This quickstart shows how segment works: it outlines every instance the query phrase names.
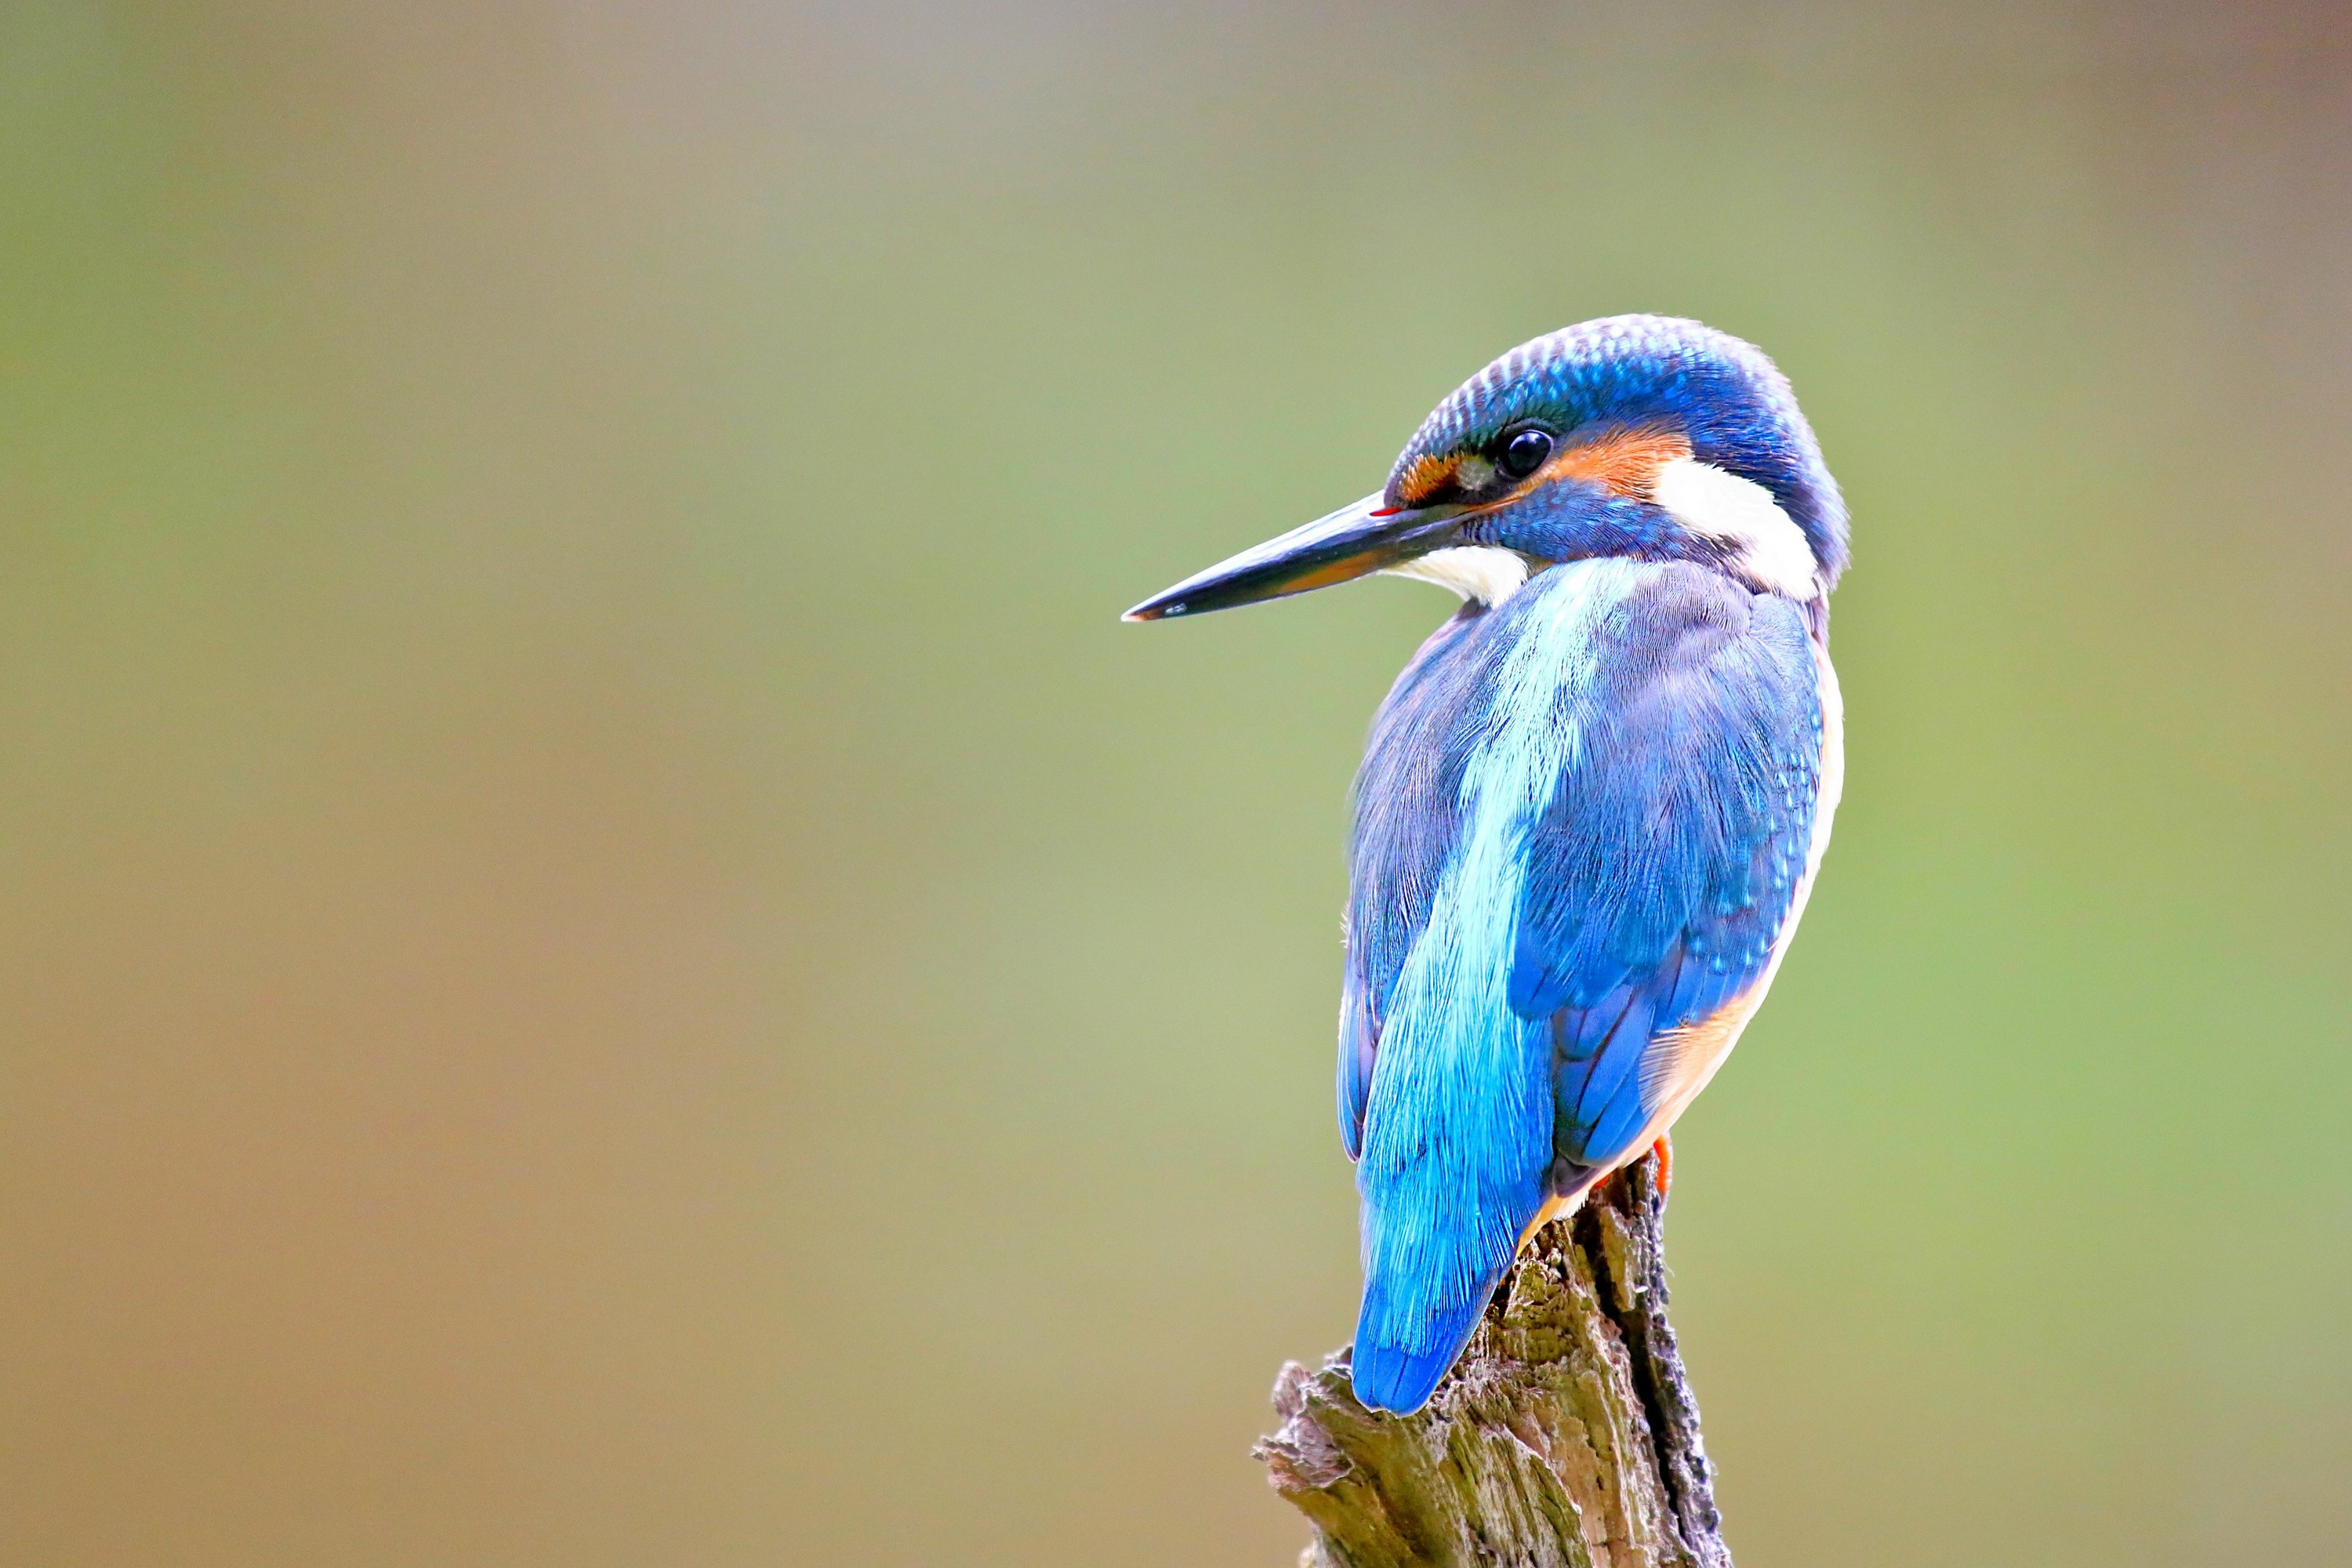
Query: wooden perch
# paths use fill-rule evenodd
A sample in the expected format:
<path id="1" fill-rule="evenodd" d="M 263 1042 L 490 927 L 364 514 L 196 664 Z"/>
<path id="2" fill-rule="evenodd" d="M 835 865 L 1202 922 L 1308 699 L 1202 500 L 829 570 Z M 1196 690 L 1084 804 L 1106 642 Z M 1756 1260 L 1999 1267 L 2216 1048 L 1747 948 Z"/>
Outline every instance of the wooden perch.
<path id="1" fill-rule="evenodd" d="M 1729 1568 L 1697 1414 L 1669 1324 L 1654 1154 L 1598 1188 L 1578 1213 L 1542 1230 L 1520 1258 L 1463 1358 L 1423 1410 L 1406 1418 L 1369 1412 L 1352 1397 L 1346 1350 L 1312 1373 L 1296 1362 L 1285 1365 L 1273 1392 L 1280 1428 L 1255 1447 L 1275 1488 L 1311 1520 L 1316 1538 L 1299 1560 L 1304 1568 Z"/>

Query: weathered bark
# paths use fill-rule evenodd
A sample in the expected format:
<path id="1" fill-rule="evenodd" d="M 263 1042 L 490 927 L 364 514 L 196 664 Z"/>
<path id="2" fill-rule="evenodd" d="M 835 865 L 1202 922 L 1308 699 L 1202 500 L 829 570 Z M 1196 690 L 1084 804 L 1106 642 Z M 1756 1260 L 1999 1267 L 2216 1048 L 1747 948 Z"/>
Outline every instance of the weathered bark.
<path id="1" fill-rule="evenodd" d="M 1352 1397 L 1345 1350 L 1311 1373 L 1296 1362 L 1284 1366 L 1274 1391 L 1280 1429 L 1256 1445 L 1273 1486 L 1312 1521 L 1316 1534 L 1300 1568 L 1729 1568 L 1694 1401 L 1669 1324 L 1654 1155 L 1599 1188 L 1576 1215 L 1545 1228 L 1524 1253 L 1461 1361 L 1422 1411 L 1403 1418 L 1369 1412 Z"/>

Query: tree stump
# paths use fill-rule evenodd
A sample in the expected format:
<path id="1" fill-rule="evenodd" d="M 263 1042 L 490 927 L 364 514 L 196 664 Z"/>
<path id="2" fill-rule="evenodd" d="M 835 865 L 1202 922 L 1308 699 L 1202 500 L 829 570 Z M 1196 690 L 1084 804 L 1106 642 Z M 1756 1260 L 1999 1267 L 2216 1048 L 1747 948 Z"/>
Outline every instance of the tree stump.
<path id="1" fill-rule="evenodd" d="M 1404 1418 L 1367 1411 L 1351 1394 L 1347 1350 L 1328 1357 L 1318 1371 L 1286 1363 L 1273 1390 L 1280 1428 L 1255 1447 L 1276 1489 L 1306 1514 L 1316 1531 L 1300 1568 L 1729 1568 L 1695 1404 L 1670 1327 L 1654 1154 L 1599 1187 L 1577 1214 L 1544 1228 L 1522 1255 L 1462 1358 L 1423 1410 Z"/>

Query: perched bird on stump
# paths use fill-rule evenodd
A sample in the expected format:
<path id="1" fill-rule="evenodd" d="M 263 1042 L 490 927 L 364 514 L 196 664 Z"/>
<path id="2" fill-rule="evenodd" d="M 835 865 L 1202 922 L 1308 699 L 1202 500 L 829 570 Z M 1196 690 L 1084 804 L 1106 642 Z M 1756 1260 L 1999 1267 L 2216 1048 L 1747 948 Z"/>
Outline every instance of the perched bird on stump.
<path id="1" fill-rule="evenodd" d="M 1342 1142 L 1358 1168 L 1364 1289 L 1352 1355 L 1353 1387 L 1364 1405 L 1400 1413 L 1420 1408 L 1459 1354 L 1524 1240 L 1657 1142 L 1710 1079 L 1764 997 L 1803 908 L 1827 841 L 1842 781 L 1842 705 L 1828 652 L 1828 597 L 1848 557 L 1844 505 L 1785 378 L 1756 347 L 1691 321 L 1629 315 L 1575 325 L 1510 350 L 1440 404 L 1409 441 L 1381 491 L 1193 576 L 1128 612 L 1139 622 L 1201 614 L 1389 572 L 1444 584 L 1465 602 L 1419 649 L 1380 709 L 1356 783 L 1337 1087 Z"/>

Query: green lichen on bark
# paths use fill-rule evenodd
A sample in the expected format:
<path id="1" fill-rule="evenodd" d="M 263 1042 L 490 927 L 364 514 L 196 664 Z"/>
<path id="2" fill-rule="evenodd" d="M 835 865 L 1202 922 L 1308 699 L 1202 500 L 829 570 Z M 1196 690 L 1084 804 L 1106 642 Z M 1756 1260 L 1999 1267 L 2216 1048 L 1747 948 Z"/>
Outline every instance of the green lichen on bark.
<path id="1" fill-rule="evenodd" d="M 1664 1206 L 1649 1158 L 1600 1189 L 1578 1214 L 1535 1237 L 1461 1360 L 1423 1410 L 1404 1418 L 1370 1412 L 1354 1400 L 1344 1350 L 1313 1372 L 1294 1362 L 1284 1368 L 1274 1391 L 1280 1428 L 1256 1447 L 1275 1489 L 1304 1512 L 1317 1531 L 1301 1568 L 1729 1568 L 1692 1398 L 1668 1324 L 1661 1237 Z"/>

